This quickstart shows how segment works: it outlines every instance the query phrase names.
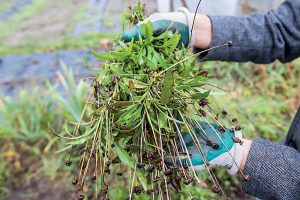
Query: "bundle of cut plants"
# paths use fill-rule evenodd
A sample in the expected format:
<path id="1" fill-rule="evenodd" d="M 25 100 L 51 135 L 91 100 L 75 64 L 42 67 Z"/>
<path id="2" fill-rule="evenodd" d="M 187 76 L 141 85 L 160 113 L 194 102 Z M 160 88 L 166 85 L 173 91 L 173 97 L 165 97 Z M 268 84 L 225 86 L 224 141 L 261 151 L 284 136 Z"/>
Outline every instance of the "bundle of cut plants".
<path id="1" fill-rule="evenodd" d="M 72 133 L 66 131 L 69 136 L 60 136 L 67 140 L 67 149 L 78 150 L 80 156 L 77 173 L 73 182 L 77 187 L 77 199 L 84 199 L 84 185 L 88 179 L 97 180 L 97 187 L 101 188 L 98 198 L 103 199 L 109 199 L 108 194 L 109 187 L 106 178 L 110 173 L 111 167 L 115 164 L 120 164 L 129 168 L 131 172 L 127 177 L 130 185 L 128 192 L 129 199 L 142 193 L 150 196 L 154 199 L 172 199 L 171 193 L 181 191 L 186 185 L 202 183 L 192 165 L 190 152 L 183 139 L 188 136 L 197 145 L 200 155 L 204 156 L 200 143 L 204 141 L 215 149 L 221 148 L 218 142 L 211 139 L 202 126 L 203 121 L 208 124 L 220 134 L 224 134 L 226 127 L 236 127 L 236 120 L 229 119 L 229 115 L 216 102 L 214 96 L 216 88 L 207 82 L 211 78 L 206 71 L 201 70 L 197 62 L 196 58 L 201 52 L 195 55 L 192 51 L 186 48 L 179 42 L 181 37 L 177 32 L 167 31 L 159 35 L 152 34 L 152 22 L 141 24 L 142 36 L 127 43 L 117 38 L 111 52 L 97 53 L 93 52 L 95 57 L 104 61 L 99 71 L 95 73 L 90 93 L 83 111 L 82 118 L 89 109 L 89 115 L 77 123 Z M 136 7 L 130 9 L 130 13 L 125 15 L 131 27 L 145 19 L 144 9 L 140 2 Z M 207 170 L 212 176 L 213 188 L 219 192 L 219 185 L 208 164 L 206 164 Z M 73 160 L 69 160 L 66 164 L 71 165 Z M 200 136 L 203 141 L 198 141 Z M 200 133 L 196 134 L 196 128 Z"/>

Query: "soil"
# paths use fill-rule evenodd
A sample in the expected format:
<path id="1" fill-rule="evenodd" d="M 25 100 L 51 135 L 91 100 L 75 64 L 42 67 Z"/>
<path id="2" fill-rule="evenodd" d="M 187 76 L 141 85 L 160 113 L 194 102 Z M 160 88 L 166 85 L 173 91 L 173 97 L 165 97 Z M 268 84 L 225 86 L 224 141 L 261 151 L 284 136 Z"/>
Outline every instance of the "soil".
<path id="1" fill-rule="evenodd" d="M 56 183 L 51 182 L 44 178 L 38 178 L 40 179 L 35 179 L 31 180 L 30 184 L 26 186 L 18 188 L 14 188 L 11 192 L 11 194 L 5 199 L 8 200 L 60 200 L 75 199 L 72 191 L 68 191 L 65 187 L 60 186 Z"/>
<path id="2" fill-rule="evenodd" d="M 62 37 L 66 36 L 68 30 L 72 24 L 72 20 L 74 15 L 80 11 L 81 7 L 85 5 L 87 2 L 76 0 L 64 0 L 59 3 L 56 1 L 49 1 L 45 7 L 35 15 L 29 18 L 24 20 L 11 35 L 7 39 L 4 44 L 10 46 L 22 45 L 26 44 L 26 41 L 30 40 L 34 41 L 38 43 L 43 42 L 55 42 L 59 41 Z"/>

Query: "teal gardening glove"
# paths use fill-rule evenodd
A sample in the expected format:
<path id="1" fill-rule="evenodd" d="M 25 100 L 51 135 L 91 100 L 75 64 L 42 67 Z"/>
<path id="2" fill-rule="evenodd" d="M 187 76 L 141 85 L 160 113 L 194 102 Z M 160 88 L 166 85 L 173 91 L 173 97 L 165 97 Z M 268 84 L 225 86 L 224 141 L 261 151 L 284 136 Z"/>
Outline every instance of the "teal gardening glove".
<path id="1" fill-rule="evenodd" d="M 220 130 L 218 125 L 214 124 L 209 124 L 205 122 L 198 122 L 198 124 L 203 129 L 194 128 L 193 132 L 194 132 L 198 139 L 202 150 L 206 159 L 211 167 L 221 166 L 225 167 L 230 175 L 233 175 L 237 173 L 241 164 L 242 160 L 242 132 L 236 128 L 236 130 L 232 129 L 226 129 Z M 183 140 L 189 152 L 192 164 L 190 163 L 189 159 L 183 159 L 179 162 L 178 160 L 176 164 L 184 163 L 190 167 L 192 166 L 194 170 L 204 170 L 206 165 L 202 156 L 196 144 L 193 140 L 190 133 L 184 133 L 183 131 L 182 136 Z M 166 165 L 172 166 L 173 164 L 170 160 L 166 160 Z M 203 139 L 203 135 L 206 135 L 211 143 Z"/>
<path id="2" fill-rule="evenodd" d="M 179 43 L 179 44 L 183 44 L 186 48 L 191 40 L 191 45 L 193 45 L 194 41 L 194 35 L 196 34 L 192 34 L 192 38 L 189 37 L 191 37 L 191 33 L 193 21 L 193 14 L 191 14 L 189 10 L 185 8 L 181 8 L 177 11 L 179 12 L 165 13 L 156 13 L 147 18 L 142 22 L 135 26 L 131 29 L 121 34 L 121 39 L 125 41 L 131 41 L 133 37 L 133 39 L 138 40 L 140 35 L 142 38 L 144 35 L 142 32 L 141 28 L 141 24 L 149 22 L 152 22 L 152 26 L 153 30 L 155 36 L 157 36 L 169 30 L 170 30 L 175 33 L 176 32 L 180 34 L 181 34 L 181 39 Z"/>

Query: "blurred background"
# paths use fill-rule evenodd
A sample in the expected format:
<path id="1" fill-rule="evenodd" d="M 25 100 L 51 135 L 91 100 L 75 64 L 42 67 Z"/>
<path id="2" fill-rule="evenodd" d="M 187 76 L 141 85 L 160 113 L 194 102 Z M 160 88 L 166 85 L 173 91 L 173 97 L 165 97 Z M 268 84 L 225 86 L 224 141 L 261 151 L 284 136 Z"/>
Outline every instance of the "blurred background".
<path id="1" fill-rule="evenodd" d="M 122 29 L 122 19 L 120 14 L 126 11 L 129 4 L 135 5 L 136 0 L 0 0 L 0 160 L 0 199 L 11 200 L 48 200 L 73 199 L 73 188 L 71 183 L 76 167 L 70 168 L 65 166 L 66 153 L 55 153 L 64 147 L 64 141 L 54 137 L 48 131 L 49 124 L 56 130 L 61 130 L 67 122 L 76 122 L 79 118 L 85 102 L 90 83 L 87 78 L 95 72 L 85 66 L 83 56 L 91 67 L 99 69 L 100 61 L 94 59 L 89 50 L 106 51 L 109 47 L 109 43 Z M 234 116 L 238 117 L 243 124 L 245 137 L 252 138 L 262 137 L 277 142 L 281 140 L 287 132 L 300 101 L 300 61 L 296 60 L 291 63 L 283 64 L 277 62 L 267 65 L 263 65 L 215 62 L 202 63 L 202 67 L 215 76 L 212 83 L 229 91 L 228 95 L 219 97 L 220 103 Z M 255 12 L 266 12 L 279 6 L 281 0 L 203 0 L 199 12 L 214 15 L 243 15 Z M 199 1 L 191 0 L 144 0 L 148 14 L 158 11 L 167 12 L 174 10 L 183 5 L 187 6 L 193 11 Z M 223 168 L 215 170 L 227 194 L 234 199 L 253 199 L 243 194 L 239 185 L 240 177 L 229 177 Z M 111 177 L 111 184 L 110 195 L 111 199 L 127 199 L 126 178 L 115 179 Z M 198 186 L 189 186 L 194 196 L 200 199 L 220 199 L 208 188 L 202 188 Z M 205 182 L 210 183 L 208 175 L 204 172 L 201 176 Z M 177 199 L 188 199 L 189 195 L 183 192 Z M 88 197 L 93 200 L 93 185 Z"/>

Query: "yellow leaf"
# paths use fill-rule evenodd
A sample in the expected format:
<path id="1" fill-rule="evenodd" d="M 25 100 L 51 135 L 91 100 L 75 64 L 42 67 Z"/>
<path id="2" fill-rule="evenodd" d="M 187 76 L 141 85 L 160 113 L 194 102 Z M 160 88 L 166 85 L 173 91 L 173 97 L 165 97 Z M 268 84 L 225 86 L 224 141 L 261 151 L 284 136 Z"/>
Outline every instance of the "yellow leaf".
<path id="1" fill-rule="evenodd" d="M 19 154 L 15 151 L 11 150 L 9 151 L 8 151 L 4 153 L 4 157 L 15 157 Z"/>

